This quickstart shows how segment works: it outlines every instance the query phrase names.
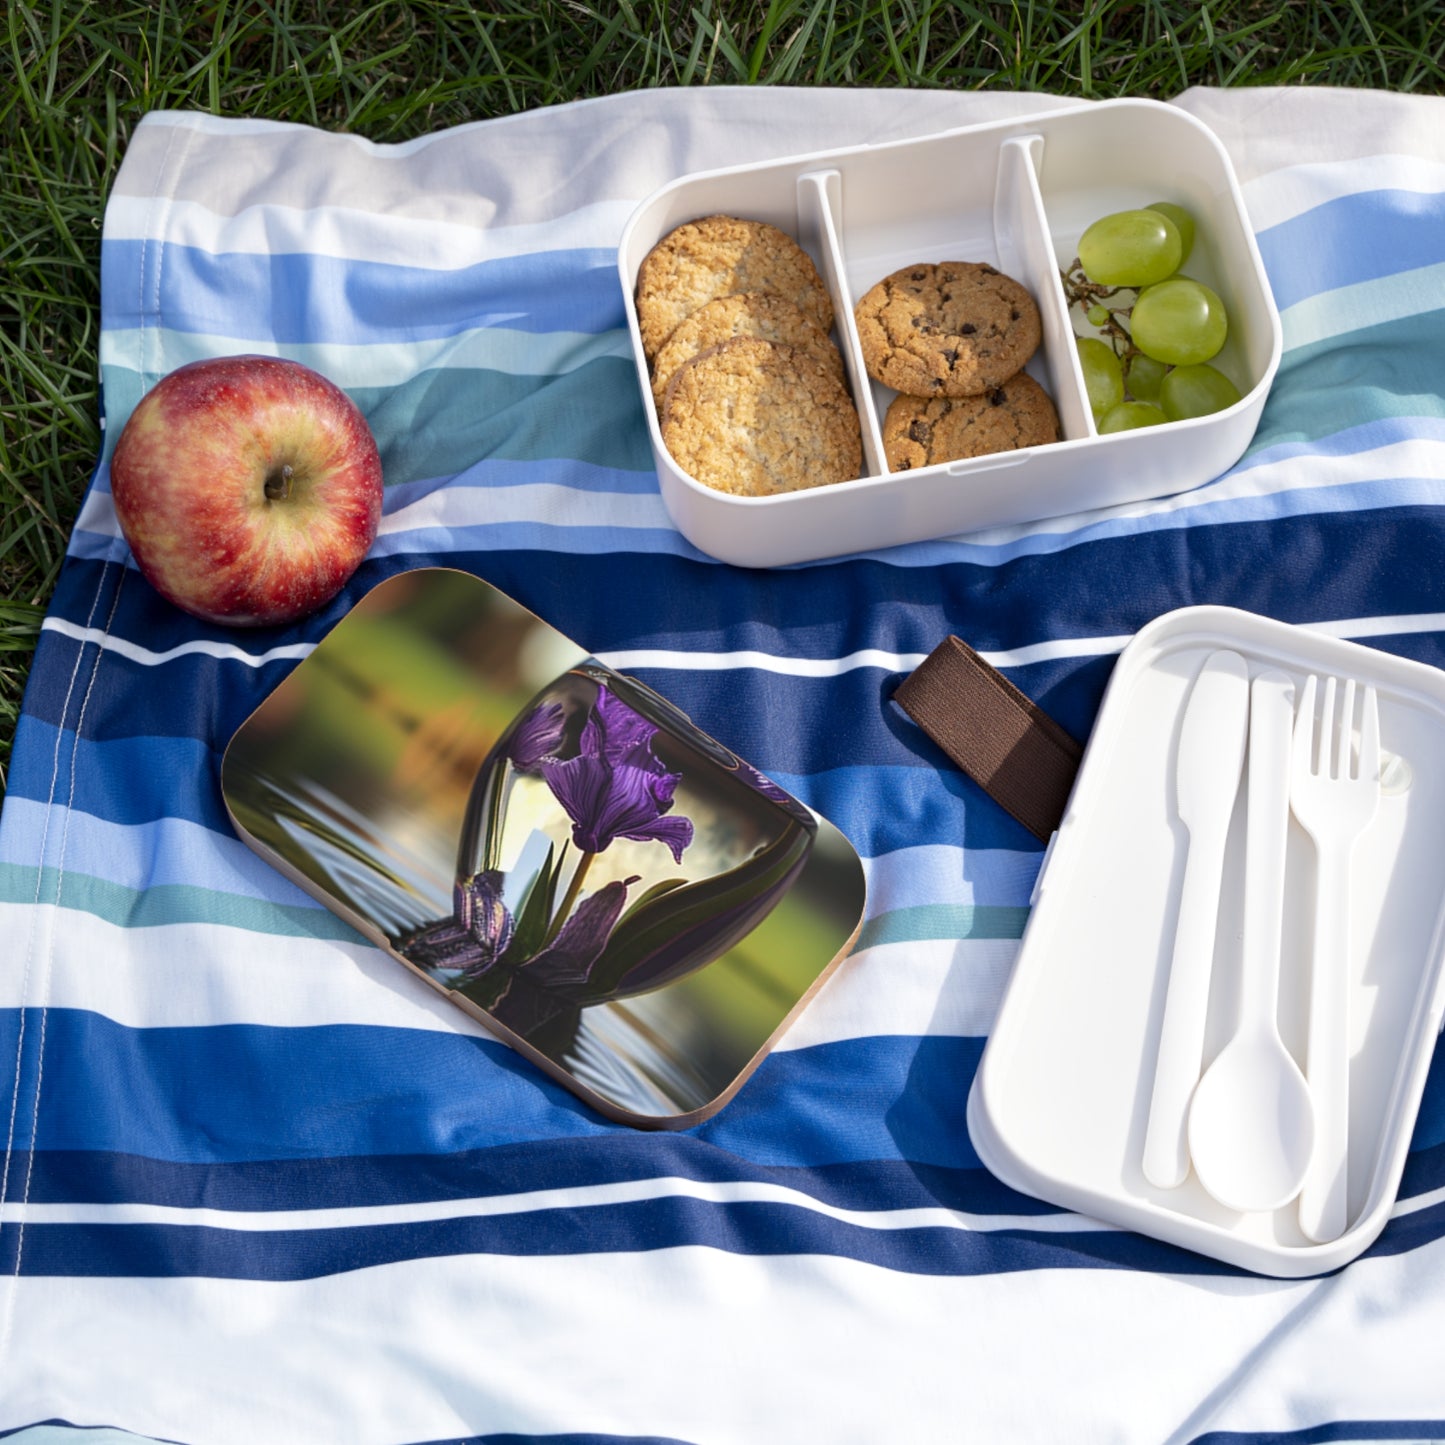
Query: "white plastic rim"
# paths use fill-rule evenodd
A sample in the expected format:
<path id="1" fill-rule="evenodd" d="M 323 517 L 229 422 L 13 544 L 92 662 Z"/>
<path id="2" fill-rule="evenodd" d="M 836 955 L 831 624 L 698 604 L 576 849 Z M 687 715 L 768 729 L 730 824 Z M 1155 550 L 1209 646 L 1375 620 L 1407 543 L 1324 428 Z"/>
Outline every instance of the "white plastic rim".
<path id="1" fill-rule="evenodd" d="M 1391 1217 L 1445 1003 L 1445 672 L 1364 646 L 1229 608 L 1197 607 L 1168 613 L 1139 632 L 1117 663 L 1043 875 L 1014 969 L 967 1102 L 970 1137 L 985 1166 L 1010 1186 L 1053 1203 L 1261 1274 L 1297 1279 L 1337 1269 L 1369 1247 Z M 1233 1212 L 1210 1197 L 1192 1172 L 1178 1187 L 1159 1187 L 1143 1174 L 1143 1151 L 1188 839 L 1176 810 L 1174 776 L 1181 721 L 1190 686 L 1208 654 L 1223 647 L 1244 656 L 1253 675 L 1279 668 L 1300 688 L 1310 673 L 1356 679 L 1378 691 L 1381 741 L 1409 785 L 1386 793 L 1353 859 L 1348 974 L 1351 1058 L 1347 1229 L 1334 1240 L 1316 1244 L 1301 1230 L 1296 1202 L 1258 1214 Z M 1291 822 L 1288 842 L 1279 999 L 1279 1030 L 1297 1060 L 1305 1057 L 1315 858 L 1308 834 Z M 1222 1049 L 1235 1015 L 1248 781 L 1237 801 L 1226 850 L 1202 1070 Z"/>
<path id="2" fill-rule="evenodd" d="M 617 263 L 662 496 L 678 529 L 702 551 L 741 566 L 776 566 L 1073 513 L 1180 492 L 1209 481 L 1238 460 L 1253 436 L 1283 348 L 1280 322 L 1229 157 L 1208 127 L 1174 107 L 1143 99 L 1086 104 L 990 125 L 959 128 L 922 139 L 820 153 L 681 177 L 642 202 L 623 231 Z M 794 235 L 819 265 L 838 315 L 837 335 L 860 416 L 866 470 L 857 480 L 763 498 L 736 497 L 701 485 L 675 465 L 661 439 L 633 299 L 638 268 L 655 243 L 682 222 L 718 212 L 767 221 Z M 854 304 L 874 282 L 911 261 L 969 260 L 992 264 L 1025 284 L 1039 304 L 1045 339 L 1027 369 L 1054 398 L 1064 439 L 1054 444 L 898 473 L 886 472 L 880 422 L 893 393 L 865 376 L 853 314 Z M 1231 320 L 1231 336 L 1216 362 L 1240 386 L 1241 401 L 1214 415 L 1101 437 L 1092 424 L 1060 277 L 1085 226 L 1105 213 L 1158 200 L 1176 200 L 1196 215 L 1198 236 L 1185 270 L 1221 293 Z"/>

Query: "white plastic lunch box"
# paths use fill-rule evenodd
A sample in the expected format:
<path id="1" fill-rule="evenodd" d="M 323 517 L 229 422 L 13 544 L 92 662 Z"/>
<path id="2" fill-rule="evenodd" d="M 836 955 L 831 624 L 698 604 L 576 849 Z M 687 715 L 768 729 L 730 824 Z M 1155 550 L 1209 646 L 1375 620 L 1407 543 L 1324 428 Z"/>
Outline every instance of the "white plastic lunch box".
<path id="1" fill-rule="evenodd" d="M 1169 613 L 1140 630 L 1118 659 L 1070 798 L 1037 885 L 1030 919 L 968 1102 L 968 1125 L 975 1148 L 989 1171 L 1023 1192 L 1258 1273 L 1291 1279 L 1328 1272 L 1358 1256 L 1409 1203 L 1395 1201 L 1445 1007 L 1445 672 L 1361 645 L 1224 607 L 1196 607 Z M 1143 1160 L 1190 837 L 1179 815 L 1177 765 L 1185 707 L 1205 660 L 1220 648 L 1241 655 L 1252 679 L 1272 668 L 1287 674 L 1298 698 L 1310 673 L 1377 689 L 1382 783 L 1376 812 L 1352 851 L 1344 986 L 1348 1024 L 1347 1199 L 1342 1233 L 1315 1243 L 1302 1231 L 1297 1199 L 1256 1213 L 1226 1208 L 1207 1193 L 1194 1169 L 1173 1188 L 1149 1183 Z M 1284 1044 L 1305 1069 L 1318 855 L 1309 836 L 1291 816 L 1286 837 L 1277 1021 Z M 1236 1021 L 1241 981 L 1249 781 L 1247 760 L 1228 824 L 1200 1071 L 1216 1060 Z"/>
<path id="2" fill-rule="evenodd" d="M 1228 155 L 1206 126 L 1171 105 L 1121 99 L 948 131 L 927 138 L 839 150 L 685 176 L 661 188 L 636 209 L 620 238 L 619 270 L 663 499 L 676 525 L 694 546 L 722 560 L 749 566 L 782 565 L 1147 499 L 1186 490 L 1221 474 L 1239 458 L 1252 438 L 1281 354 L 1281 326 Z M 860 414 L 865 474 L 854 480 L 759 499 L 708 489 L 677 468 L 662 441 L 636 316 L 635 283 L 641 262 L 660 238 L 685 221 L 720 213 L 770 222 L 796 238 L 819 266 L 837 312 L 837 335 Z M 1040 309 L 1044 341 L 1026 369 L 1055 400 L 1063 439 L 1056 443 L 890 474 L 885 465 L 880 424 L 894 393 L 866 377 L 852 309 L 874 283 L 909 263 L 947 260 L 990 263 L 1028 287 Z M 1183 271 L 1218 291 L 1230 316 L 1229 340 L 1213 363 L 1237 382 L 1242 400 L 1223 412 L 1167 425 L 1101 436 L 1092 421 L 1059 271 L 1073 260 L 1082 230 L 1105 214 L 1162 200 L 1183 204 L 1196 218 L 1198 235 Z"/>

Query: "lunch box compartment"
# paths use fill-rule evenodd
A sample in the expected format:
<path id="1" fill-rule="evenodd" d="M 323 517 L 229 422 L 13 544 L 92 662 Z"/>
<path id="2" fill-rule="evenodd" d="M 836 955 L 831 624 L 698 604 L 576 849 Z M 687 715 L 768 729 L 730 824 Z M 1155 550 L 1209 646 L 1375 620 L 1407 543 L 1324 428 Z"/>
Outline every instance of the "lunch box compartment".
<path id="1" fill-rule="evenodd" d="M 1198 606 L 1169 613 L 1142 629 L 1117 662 L 1070 799 L 1037 883 L 1029 923 L 970 1095 L 967 1120 L 974 1145 L 989 1171 L 1023 1192 L 1259 1273 L 1300 1278 L 1337 1268 L 1368 1248 L 1391 1217 L 1445 1002 L 1445 673 L 1416 662 L 1234 609 Z M 1269 1212 L 1239 1213 L 1211 1199 L 1193 1172 L 1176 1188 L 1160 1188 L 1144 1177 L 1142 1160 L 1190 837 L 1177 811 L 1176 769 L 1184 709 L 1203 662 L 1217 648 L 1241 654 L 1252 676 L 1278 668 L 1294 682 L 1296 702 L 1307 675 L 1347 677 L 1377 688 L 1383 776 L 1378 810 L 1352 852 L 1347 987 L 1349 1032 L 1348 1226 L 1339 1238 L 1315 1244 L 1300 1229 L 1295 1201 Z M 1317 851 L 1293 816 L 1288 824 L 1278 1021 L 1283 1042 L 1304 1068 Z M 1230 1036 L 1238 997 L 1249 792 L 1247 759 L 1226 845 L 1203 1055 L 1205 1071 Z"/>
<path id="2" fill-rule="evenodd" d="M 822 153 L 679 178 L 642 203 L 626 225 L 619 249 L 619 272 L 662 496 L 678 528 L 702 551 L 743 566 L 780 565 L 1058 516 L 1175 493 L 1216 477 L 1240 457 L 1253 435 L 1280 353 L 1280 323 L 1226 153 L 1206 127 L 1174 107 L 1143 100 L 1102 102 L 908 141 Z M 838 339 L 860 420 L 865 465 L 858 479 L 767 497 L 738 497 L 706 487 L 680 471 L 663 443 L 634 306 L 637 271 L 651 248 L 676 226 L 715 213 L 766 221 L 794 236 L 815 261 L 833 298 Z M 909 263 L 946 260 L 989 263 L 1026 286 L 1038 303 L 1044 339 L 1026 369 L 1049 393 L 1060 416 L 1060 442 L 890 474 L 883 456 L 882 421 L 894 393 L 866 375 L 852 310 L 874 283 Z M 1219 291 L 1228 309 L 1232 332 L 1218 363 L 1240 387 L 1241 402 L 1215 415 L 1100 437 L 1092 422 L 1059 271 L 1071 261 L 1083 226 L 1111 211 L 1157 200 L 1175 200 L 1195 213 L 1199 238 L 1184 270 Z"/>

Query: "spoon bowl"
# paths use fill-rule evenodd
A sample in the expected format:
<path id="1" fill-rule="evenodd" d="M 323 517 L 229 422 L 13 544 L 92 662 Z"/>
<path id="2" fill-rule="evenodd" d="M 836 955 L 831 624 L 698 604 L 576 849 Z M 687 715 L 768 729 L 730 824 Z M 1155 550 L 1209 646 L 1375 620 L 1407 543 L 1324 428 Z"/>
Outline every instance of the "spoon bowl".
<path id="1" fill-rule="evenodd" d="M 1196 1174 L 1208 1193 L 1227 1207 L 1241 1212 L 1273 1211 L 1297 1196 L 1307 1173 L 1314 1144 L 1315 1125 L 1312 1098 L 1303 1075 L 1274 1028 L 1256 1026 L 1236 1034 L 1216 1058 L 1195 1089 L 1188 1121 L 1189 1149 Z"/>

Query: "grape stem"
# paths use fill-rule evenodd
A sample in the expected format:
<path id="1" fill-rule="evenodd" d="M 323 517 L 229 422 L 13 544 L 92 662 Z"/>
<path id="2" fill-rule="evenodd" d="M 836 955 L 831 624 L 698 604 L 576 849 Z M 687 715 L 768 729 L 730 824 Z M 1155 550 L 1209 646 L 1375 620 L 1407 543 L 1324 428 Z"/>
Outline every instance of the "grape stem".
<path id="1" fill-rule="evenodd" d="M 1069 268 L 1060 272 L 1064 291 L 1070 308 L 1077 306 L 1086 315 L 1096 307 L 1106 312 L 1106 319 L 1096 326 L 1105 338 L 1124 365 L 1139 352 L 1124 321 L 1131 313 L 1138 293 L 1135 288 L 1108 286 L 1091 281 L 1084 272 L 1077 256 Z M 1110 303 L 1121 293 L 1128 293 L 1129 305 L 1116 305 Z"/>

